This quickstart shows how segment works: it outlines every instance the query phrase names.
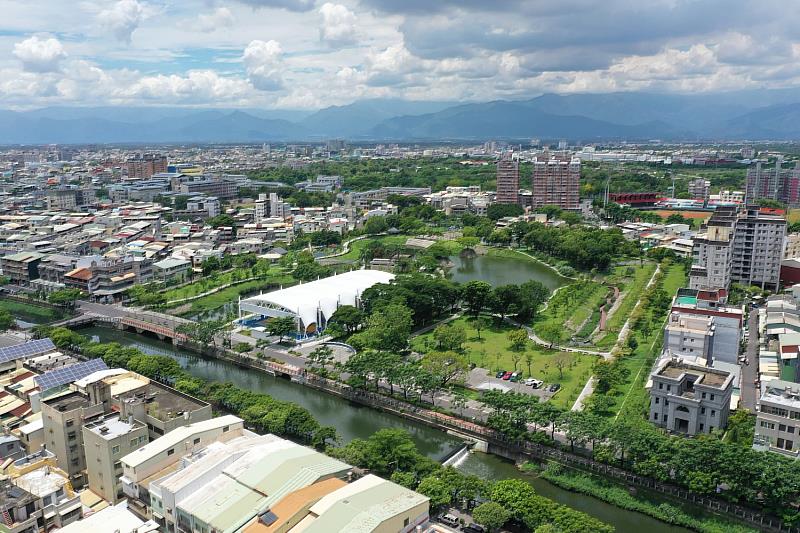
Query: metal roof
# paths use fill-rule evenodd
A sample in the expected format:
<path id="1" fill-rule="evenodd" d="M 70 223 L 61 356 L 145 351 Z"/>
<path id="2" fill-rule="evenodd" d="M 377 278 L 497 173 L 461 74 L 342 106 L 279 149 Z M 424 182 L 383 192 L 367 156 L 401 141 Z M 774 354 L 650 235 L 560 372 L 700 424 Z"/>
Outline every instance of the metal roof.
<path id="1" fill-rule="evenodd" d="M 43 391 L 79 380 L 95 372 L 108 369 L 107 365 L 100 359 L 93 359 L 88 361 L 53 370 L 45 373 L 34 378 L 39 388 Z"/>
<path id="2" fill-rule="evenodd" d="M 50 338 L 43 338 L 45 339 L 33 340 L 25 343 L 3 348 L 0 348 L 0 363 L 11 361 L 26 357 L 41 355 L 57 349 Z"/>

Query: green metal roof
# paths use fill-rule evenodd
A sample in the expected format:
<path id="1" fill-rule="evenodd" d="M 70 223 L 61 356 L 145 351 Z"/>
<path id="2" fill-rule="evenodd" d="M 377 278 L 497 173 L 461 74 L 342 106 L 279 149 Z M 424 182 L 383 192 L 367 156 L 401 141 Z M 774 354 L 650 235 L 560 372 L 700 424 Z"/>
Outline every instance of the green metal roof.
<path id="1" fill-rule="evenodd" d="M 677 300 L 678 304 L 685 305 L 696 305 L 697 301 L 697 297 L 686 296 L 682 296 L 677 298 Z"/>

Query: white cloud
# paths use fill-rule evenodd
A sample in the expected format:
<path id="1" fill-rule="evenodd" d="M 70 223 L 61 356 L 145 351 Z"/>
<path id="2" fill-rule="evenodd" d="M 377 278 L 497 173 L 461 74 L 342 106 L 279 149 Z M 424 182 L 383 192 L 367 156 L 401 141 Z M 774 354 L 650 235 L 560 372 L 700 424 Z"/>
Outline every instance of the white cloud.
<path id="1" fill-rule="evenodd" d="M 124 42 L 130 43 L 134 32 L 145 18 L 145 7 L 136 0 L 119 0 L 112 6 L 101 11 L 98 15 L 98 20 L 101 24 L 106 25 L 112 30 L 117 39 Z"/>
<path id="2" fill-rule="evenodd" d="M 344 5 L 327 2 L 319 9 L 322 19 L 319 33 L 321 41 L 333 46 L 343 46 L 353 44 L 357 41 L 357 20 L 355 14 Z"/>
<path id="3" fill-rule="evenodd" d="M 59 70 L 60 62 L 67 57 L 67 55 L 60 41 L 52 37 L 46 37 L 33 36 L 14 45 L 13 55 L 21 61 L 25 70 L 31 72 L 53 72 Z"/>
<path id="4" fill-rule="evenodd" d="M 235 22 L 235 19 L 231 11 L 226 7 L 220 7 L 210 13 L 206 13 L 198 15 L 198 26 L 200 30 L 209 32 L 224 28 L 229 28 L 233 26 Z"/>
<path id="5" fill-rule="evenodd" d="M 246 47 L 243 54 L 243 60 L 250 82 L 258 89 L 264 91 L 276 91 L 283 88 L 282 66 L 282 50 L 280 44 L 274 40 L 267 41 L 253 40 Z"/>
<path id="6" fill-rule="evenodd" d="M 248 93 L 249 86 L 245 80 L 220 76 L 217 72 L 209 70 L 189 71 L 186 75 L 164 75 L 146 76 L 141 78 L 131 85 L 117 88 L 113 96 L 118 99 L 136 101 L 140 99 L 173 102 L 187 103 L 226 102 L 239 99 Z"/>

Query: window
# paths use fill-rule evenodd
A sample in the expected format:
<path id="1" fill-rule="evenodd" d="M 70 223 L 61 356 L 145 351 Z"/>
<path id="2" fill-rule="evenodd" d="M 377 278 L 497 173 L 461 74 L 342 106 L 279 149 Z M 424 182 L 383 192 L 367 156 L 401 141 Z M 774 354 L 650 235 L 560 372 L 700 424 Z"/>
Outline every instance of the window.
<path id="1" fill-rule="evenodd" d="M 783 432 L 786 431 L 786 426 L 783 424 L 779 424 L 779 431 Z"/>
<path id="2" fill-rule="evenodd" d="M 169 456 L 173 455 L 175 450 L 174 449 L 170 449 L 167 451 L 167 455 Z"/>
<path id="3" fill-rule="evenodd" d="M 776 444 L 777 447 L 780 448 L 784 448 L 784 439 L 782 438 L 778 438 Z"/>
<path id="4" fill-rule="evenodd" d="M 706 408 L 702 407 L 704 408 L 701 408 L 701 414 L 705 414 Z"/>
<path id="5" fill-rule="evenodd" d="M 665 423 L 668 419 L 668 417 L 665 413 L 663 416 L 663 420 Z"/>
<path id="6" fill-rule="evenodd" d="M 661 400 L 657 397 L 656 399 L 655 397 L 655 404 L 659 404 L 659 400 Z"/>
<path id="7" fill-rule="evenodd" d="M 142 443 L 145 442 L 146 438 L 144 435 L 138 437 L 138 443 Z"/>
<path id="8" fill-rule="evenodd" d="M 715 410 L 711 410 L 711 417 L 715 417 L 716 412 Z"/>
<path id="9" fill-rule="evenodd" d="M 200 443 L 201 439 L 199 438 L 195 438 L 193 442 L 194 445 L 198 445 Z"/>
<path id="10" fill-rule="evenodd" d="M 713 400 L 715 399 L 715 395 L 714 394 L 710 394 L 710 400 L 714 401 Z"/>
<path id="11" fill-rule="evenodd" d="M 656 420 L 658 419 L 658 413 L 653 413 L 653 417 L 655 421 Z"/>
<path id="12" fill-rule="evenodd" d="M 117 455 L 120 451 L 120 446 L 118 445 L 116 445 L 112 447 L 112 453 L 113 455 Z"/>
<path id="13" fill-rule="evenodd" d="M 223 434 L 224 432 L 228 432 L 229 430 L 229 426 L 224 426 L 222 429 Z"/>
<path id="14" fill-rule="evenodd" d="M 700 422 L 699 429 L 701 432 L 704 431 L 704 425 L 705 424 L 701 423 Z"/>
<path id="15" fill-rule="evenodd" d="M 785 449 L 788 450 L 792 450 L 793 446 L 793 441 L 789 440 L 786 440 L 785 443 Z"/>
<path id="16" fill-rule="evenodd" d="M 669 385 L 667 385 L 667 389 L 665 389 L 669 392 L 671 390 L 671 386 Z"/>
<path id="17" fill-rule="evenodd" d="M 65 426 L 68 428 L 73 426 L 74 424 L 74 420 L 67 420 Z"/>
<path id="18" fill-rule="evenodd" d="M 703 399 L 707 398 L 706 397 L 706 393 L 704 392 L 702 392 L 701 397 Z"/>
<path id="19" fill-rule="evenodd" d="M 793 426 L 788 426 L 786 431 L 790 434 L 794 434 L 795 430 L 795 427 Z"/>
<path id="20" fill-rule="evenodd" d="M 403 524 L 404 528 L 408 526 L 409 524 L 410 519 L 407 517 L 406 517 Z"/>

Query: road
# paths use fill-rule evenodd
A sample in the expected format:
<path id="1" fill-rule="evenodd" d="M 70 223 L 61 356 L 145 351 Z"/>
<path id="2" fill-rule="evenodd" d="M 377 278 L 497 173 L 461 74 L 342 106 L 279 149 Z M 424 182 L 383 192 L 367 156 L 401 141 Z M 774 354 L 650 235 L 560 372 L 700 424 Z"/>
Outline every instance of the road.
<path id="1" fill-rule="evenodd" d="M 748 322 L 749 338 L 745 353 L 746 360 L 748 364 L 742 365 L 740 385 L 740 402 L 743 407 L 749 410 L 754 413 L 758 397 L 758 390 L 754 383 L 758 376 L 758 349 L 759 345 L 758 326 L 758 309 L 751 309 Z"/>

